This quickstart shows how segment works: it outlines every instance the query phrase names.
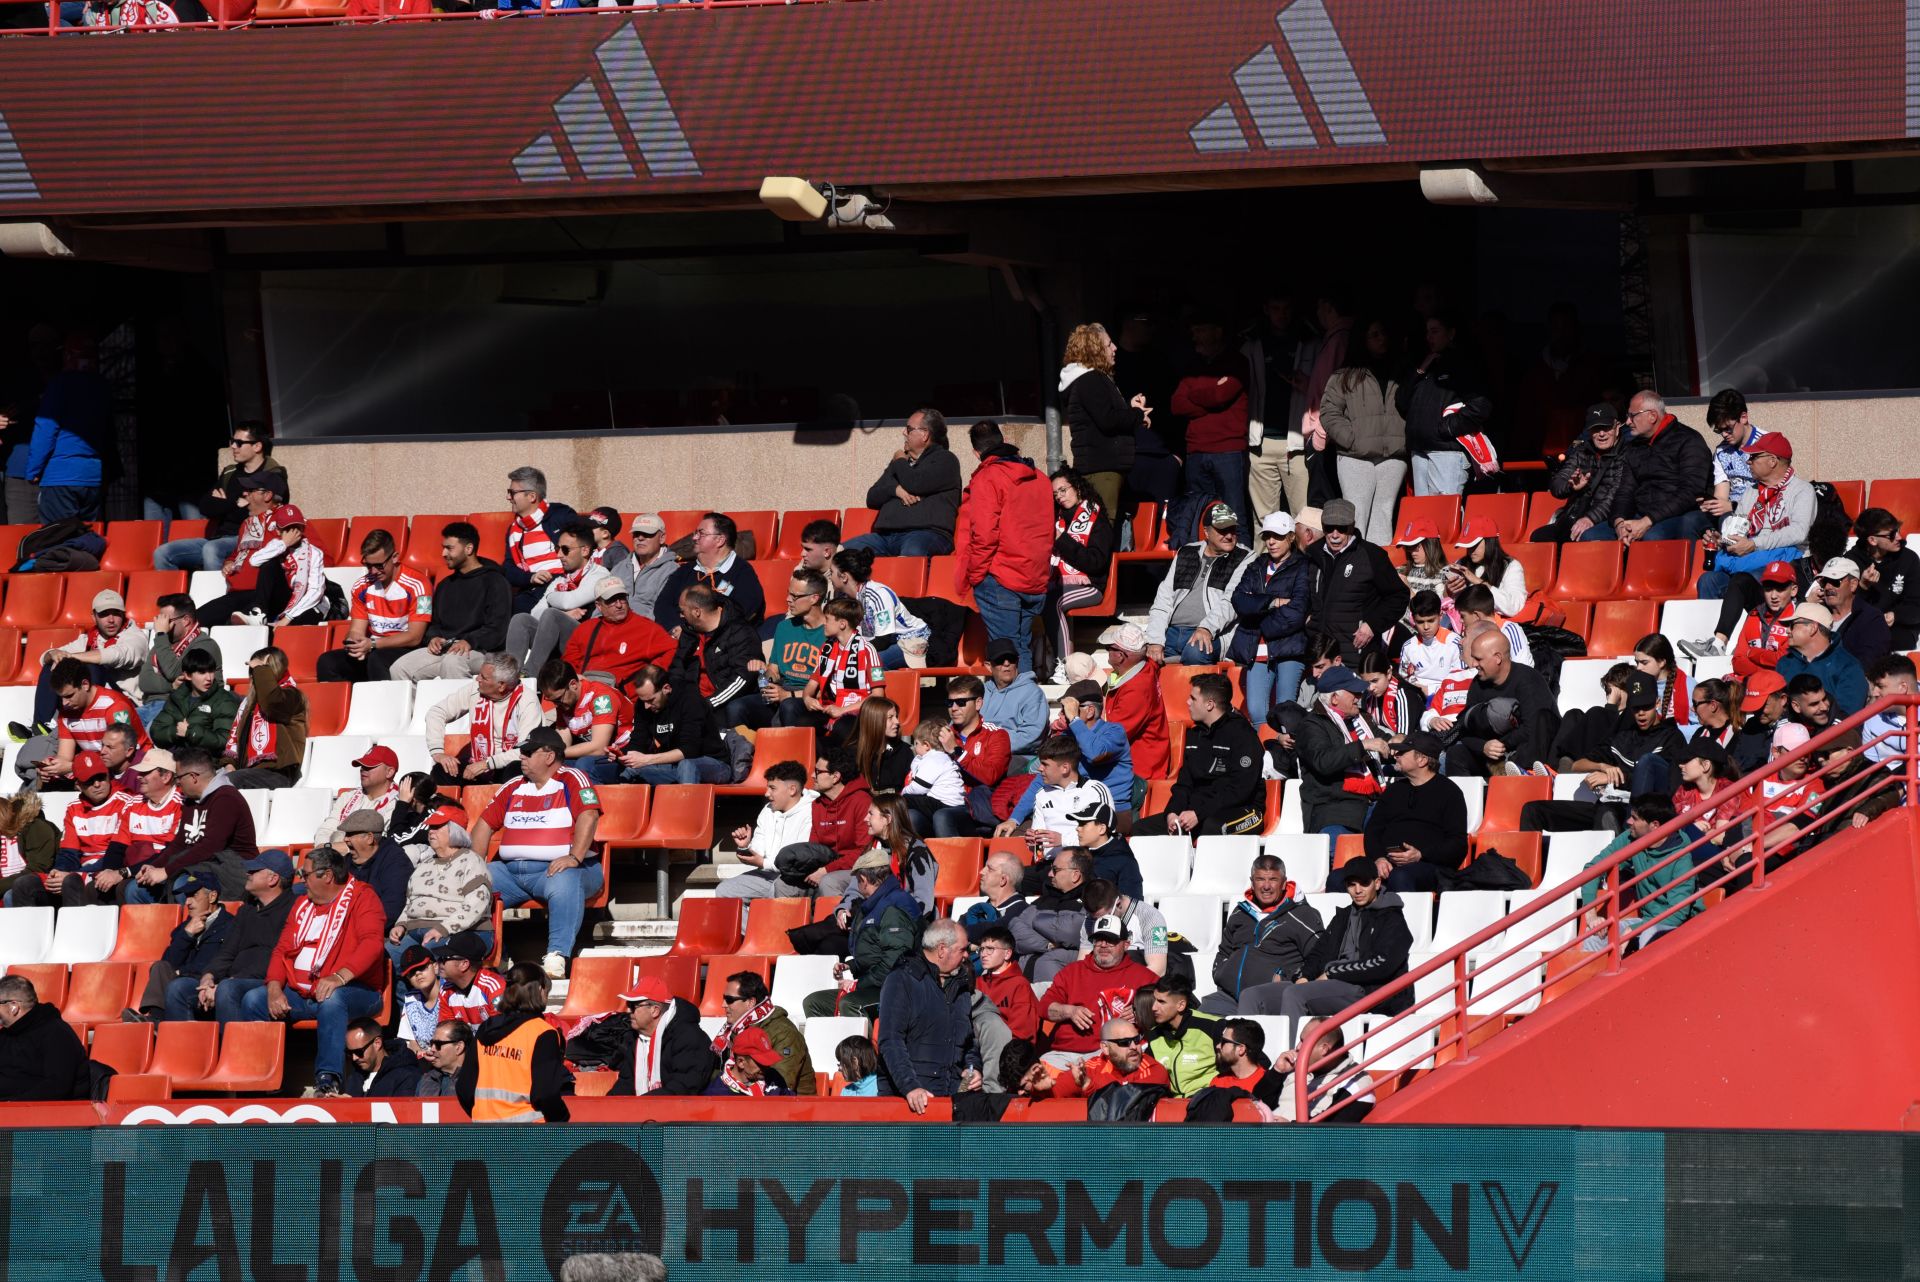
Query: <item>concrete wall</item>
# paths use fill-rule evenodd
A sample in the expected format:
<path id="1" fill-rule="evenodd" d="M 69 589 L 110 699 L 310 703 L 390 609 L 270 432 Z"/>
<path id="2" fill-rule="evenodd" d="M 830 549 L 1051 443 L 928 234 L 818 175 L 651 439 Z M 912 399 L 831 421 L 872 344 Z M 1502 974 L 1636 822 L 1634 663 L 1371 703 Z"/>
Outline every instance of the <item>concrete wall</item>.
<path id="1" fill-rule="evenodd" d="M 901 443 L 901 424 L 891 423 L 877 428 L 799 433 L 790 428 L 714 428 L 527 438 L 405 439 L 371 442 L 282 443 L 274 454 L 289 470 L 294 499 L 310 517 L 344 517 L 360 514 L 465 512 L 506 508 L 506 474 L 529 463 L 545 471 L 550 495 L 581 509 L 607 503 L 628 512 L 699 507 L 739 510 L 857 507 Z M 1024 453 L 1044 465 L 1046 450 L 1043 425 L 1009 423 L 1005 432 Z M 967 443 L 966 424 L 950 424 L 951 443 L 969 477 L 976 462 Z"/>

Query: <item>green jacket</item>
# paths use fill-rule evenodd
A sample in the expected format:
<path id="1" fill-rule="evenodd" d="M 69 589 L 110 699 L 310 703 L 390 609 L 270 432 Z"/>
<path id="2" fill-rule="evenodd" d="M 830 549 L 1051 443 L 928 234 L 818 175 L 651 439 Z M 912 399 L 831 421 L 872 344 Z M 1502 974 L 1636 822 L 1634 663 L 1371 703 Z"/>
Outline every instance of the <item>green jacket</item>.
<path id="1" fill-rule="evenodd" d="M 1662 842 L 1639 853 L 1620 866 L 1619 879 L 1622 886 L 1622 905 L 1628 905 L 1658 890 L 1654 898 L 1640 906 L 1633 915 L 1646 919 L 1657 916 L 1685 900 L 1694 890 L 1693 868 L 1690 859 L 1682 858 L 1642 881 L 1629 885 L 1634 877 L 1647 873 L 1664 859 L 1678 852 L 1687 844 L 1687 838 L 1676 832 Z M 1586 865 L 1589 869 L 1609 859 L 1636 840 L 1629 831 L 1623 831 Z M 1662 931 L 1677 926 L 1700 910 L 1701 904 L 1696 900 L 1658 923 Z M 1604 878 L 1582 887 L 1581 902 L 1583 908 L 1593 903 L 1605 887 Z"/>
<path id="2" fill-rule="evenodd" d="M 1168 1071 L 1174 1093 L 1183 1097 L 1191 1096 L 1208 1085 L 1221 1071 L 1217 1066 L 1215 1037 L 1220 1021 L 1217 1017 L 1190 1009 L 1184 1027 L 1177 1033 L 1164 1026 L 1155 1029 L 1149 1043 L 1149 1051 Z"/>
<path id="3" fill-rule="evenodd" d="M 38 795 L 27 794 L 23 798 L 16 818 L 19 822 L 18 836 L 21 854 L 26 866 L 23 870 L 10 876 L 0 877 L 0 895 L 4 895 L 23 877 L 53 871 L 62 831 L 40 814 Z"/>
<path id="4" fill-rule="evenodd" d="M 224 749 L 240 706 L 239 698 L 223 684 L 215 684 L 204 697 L 196 694 L 189 683 L 174 688 L 149 730 L 155 745 L 170 749 L 183 746 L 194 746 L 206 749 L 218 756 Z M 182 719 L 188 724 L 184 735 L 175 728 Z"/>

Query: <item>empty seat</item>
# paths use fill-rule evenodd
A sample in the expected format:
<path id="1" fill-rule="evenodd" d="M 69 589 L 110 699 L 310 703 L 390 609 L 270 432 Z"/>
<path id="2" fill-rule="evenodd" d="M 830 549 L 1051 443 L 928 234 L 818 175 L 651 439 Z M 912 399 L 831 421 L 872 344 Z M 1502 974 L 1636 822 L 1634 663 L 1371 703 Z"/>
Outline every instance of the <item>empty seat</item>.
<path id="1" fill-rule="evenodd" d="M 1247 836 L 1202 836 L 1196 842 L 1193 868 L 1186 889 L 1187 894 L 1207 894 L 1237 899 L 1243 895 L 1247 887 L 1253 859 L 1260 853 L 1261 837 Z"/>
<path id="2" fill-rule="evenodd" d="M 52 946 L 55 928 L 55 910 L 51 907 L 27 907 L 23 908 L 0 908 L 0 966 L 43 962 Z"/>
<path id="3" fill-rule="evenodd" d="M 1164 895 L 1180 893 L 1187 884 L 1191 870 L 1192 846 L 1185 836 L 1135 837 L 1130 843 L 1141 869 L 1144 890 L 1147 897 L 1156 899 Z"/>
<path id="4" fill-rule="evenodd" d="M 343 733 L 371 735 L 377 737 L 406 732 L 411 720 L 413 692 L 412 683 L 402 681 L 353 682 L 348 718 Z"/>
<path id="5" fill-rule="evenodd" d="M 103 962 L 113 954 L 121 910 L 113 904 L 62 908 L 58 911 L 53 941 L 42 961 L 72 965 L 78 963 Z"/>

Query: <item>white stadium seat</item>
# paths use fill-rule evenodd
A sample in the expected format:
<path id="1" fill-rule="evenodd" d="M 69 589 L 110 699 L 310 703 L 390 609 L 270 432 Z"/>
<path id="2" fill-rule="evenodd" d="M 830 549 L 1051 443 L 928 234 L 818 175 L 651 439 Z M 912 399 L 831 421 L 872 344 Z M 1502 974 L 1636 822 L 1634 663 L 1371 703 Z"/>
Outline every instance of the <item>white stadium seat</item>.
<path id="1" fill-rule="evenodd" d="M 44 960 L 53 943 L 55 930 L 55 909 L 51 907 L 27 907 L 23 908 L 0 908 L 0 967 L 18 964 L 35 964 Z"/>
<path id="2" fill-rule="evenodd" d="M 1146 898 L 1156 899 L 1163 895 L 1180 893 L 1188 884 L 1192 860 L 1192 846 L 1186 836 L 1135 837 L 1130 843 L 1140 866 Z"/>
<path id="3" fill-rule="evenodd" d="M 72 964 L 104 961 L 113 951 L 116 942 L 119 908 L 113 904 L 81 907 L 64 907 L 58 910 L 52 942 L 40 962 Z"/>

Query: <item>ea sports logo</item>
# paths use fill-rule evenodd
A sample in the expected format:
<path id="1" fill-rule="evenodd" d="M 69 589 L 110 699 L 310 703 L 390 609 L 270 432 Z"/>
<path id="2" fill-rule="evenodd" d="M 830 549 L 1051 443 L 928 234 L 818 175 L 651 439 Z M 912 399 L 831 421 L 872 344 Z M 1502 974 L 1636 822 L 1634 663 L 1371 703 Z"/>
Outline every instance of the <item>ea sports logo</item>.
<path id="1" fill-rule="evenodd" d="M 578 1149 L 558 1168 L 546 1192 L 541 1211 L 541 1240 L 546 1261 L 553 1278 L 558 1279 L 564 1261 L 571 1255 L 597 1253 L 645 1253 L 659 1255 L 662 1248 L 661 1190 L 653 1173 L 637 1152 L 616 1142 L 595 1142 Z"/>

